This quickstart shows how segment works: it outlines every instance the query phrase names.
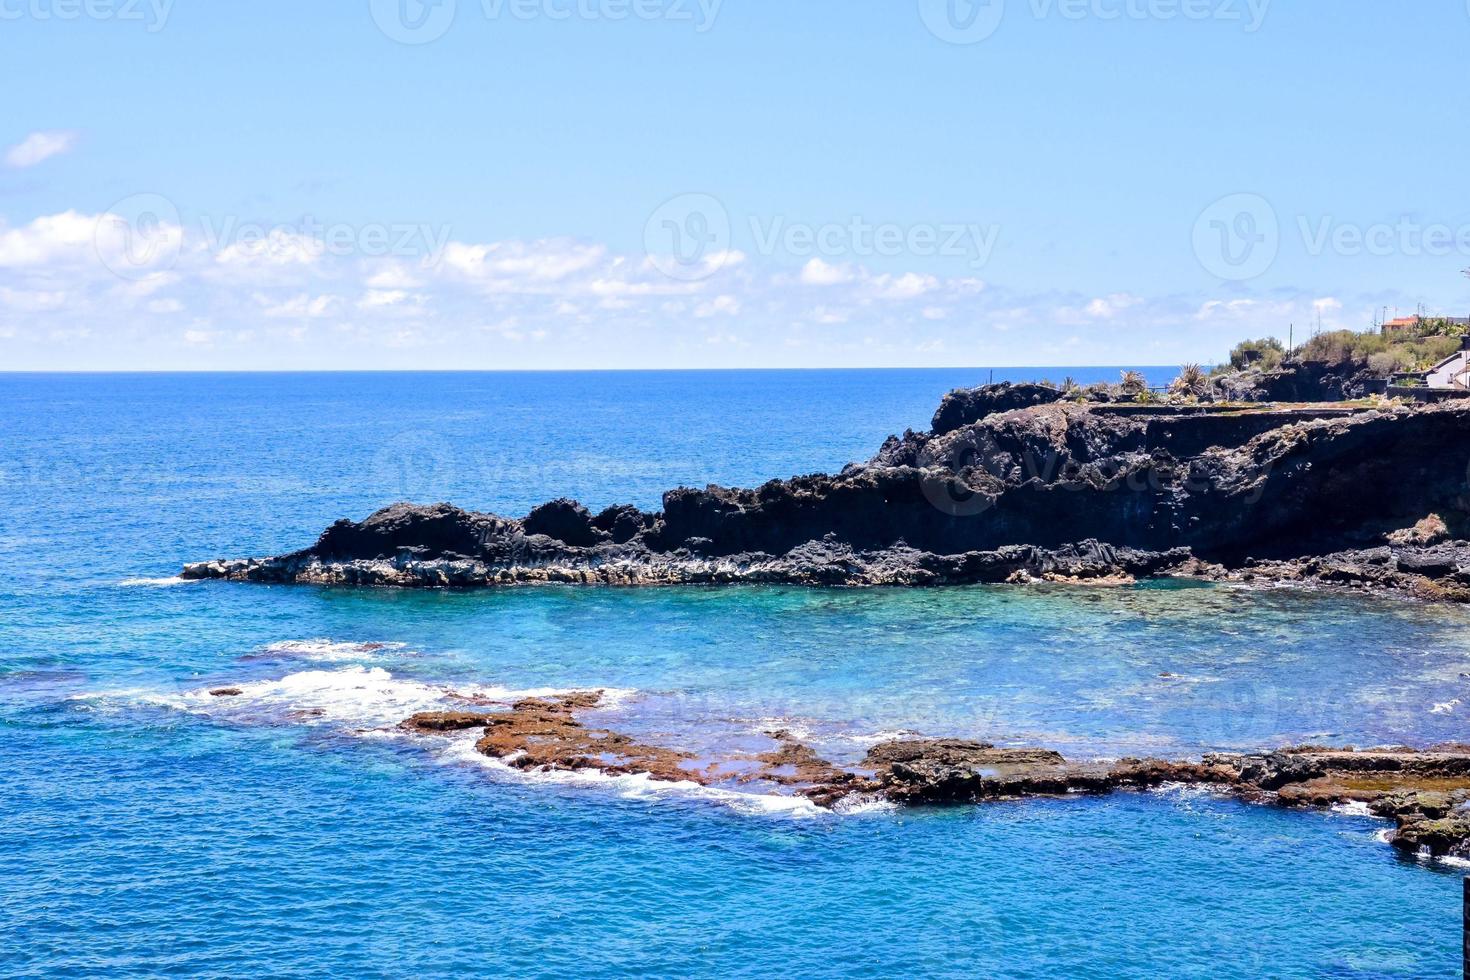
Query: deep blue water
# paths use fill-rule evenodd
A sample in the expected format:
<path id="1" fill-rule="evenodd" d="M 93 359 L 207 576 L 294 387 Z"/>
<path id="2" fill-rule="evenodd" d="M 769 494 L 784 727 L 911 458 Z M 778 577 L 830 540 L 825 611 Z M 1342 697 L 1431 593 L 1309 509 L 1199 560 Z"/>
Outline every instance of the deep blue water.
<path id="1" fill-rule="evenodd" d="M 1076 757 L 1260 747 L 1307 739 L 1421 743 L 1464 736 L 1470 691 L 1470 616 L 1458 609 L 1300 591 L 1147 585 L 1123 590 L 1001 587 L 908 591 L 534 589 L 458 594 L 168 583 L 182 561 L 298 548 L 338 516 L 360 517 L 393 499 L 439 500 L 515 514 L 552 495 L 650 506 L 673 484 L 750 484 L 865 458 L 893 431 L 924 426 L 945 389 L 988 380 L 988 372 L 958 370 L 595 374 L 0 376 L 0 725 L 0 974 L 551 975 L 1449 976 L 1458 967 L 1459 871 L 1396 857 L 1369 818 L 1285 811 L 1180 791 L 939 811 L 820 813 L 785 800 L 593 779 L 531 780 L 476 762 L 461 743 L 393 736 L 393 722 L 457 689 L 617 688 L 608 724 L 685 747 L 741 744 L 776 726 L 798 731 L 841 760 L 896 731 L 1053 746 Z M 225 703 L 202 692 L 227 682 L 248 692 Z M 1113 377 L 1074 370 L 1012 373 Z"/>

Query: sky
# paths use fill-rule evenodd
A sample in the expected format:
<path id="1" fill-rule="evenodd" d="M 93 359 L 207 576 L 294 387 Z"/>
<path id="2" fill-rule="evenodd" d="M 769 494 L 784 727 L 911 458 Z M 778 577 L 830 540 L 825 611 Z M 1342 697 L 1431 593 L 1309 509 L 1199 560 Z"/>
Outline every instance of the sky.
<path id="1" fill-rule="evenodd" d="M 1370 328 L 1384 312 L 1470 315 L 1470 194 L 1466 194 L 1468 0 L 920 0 L 332 0 L 227 4 L 197 0 L 0 0 L 0 370 L 505 369 L 1072 365 L 1214 363 L 1240 338 Z"/>

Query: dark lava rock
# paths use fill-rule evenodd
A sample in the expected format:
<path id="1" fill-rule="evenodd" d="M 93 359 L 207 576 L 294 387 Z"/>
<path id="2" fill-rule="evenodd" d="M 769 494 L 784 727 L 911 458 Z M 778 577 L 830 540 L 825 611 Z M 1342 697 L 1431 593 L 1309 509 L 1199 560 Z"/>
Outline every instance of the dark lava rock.
<path id="1" fill-rule="evenodd" d="M 543 535 L 571 546 L 590 546 L 608 539 L 610 535 L 594 525 L 592 517 L 585 507 L 575 501 L 563 498 L 534 507 L 522 522 L 524 533 L 528 535 Z"/>
<path id="2" fill-rule="evenodd" d="M 451 588 L 532 582 L 651 584 L 779 582 L 813 585 L 922 585 L 1042 580 L 1100 586 L 1170 572 L 1396 590 L 1426 598 L 1470 600 L 1470 544 L 1414 534 L 1384 537 L 1441 514 L 1447 527 L 1470 527 L 1470 404 L 1380 410 L 1333 408 L 1232 410 L 1056 403 L 984 414 L 959 428 L 890 439 L 874 459 L 834 474 L 801 476 L 749 488 L 671 489 L 657 515 L 619 506 L 593 516 L 570 499 L 540 505 L 521 521 L 451 507 L 395 504 L 360 522 L 338 521 L 311 548 L 274 558 L 221 560 L 188 565 L 185 578 Z M 999 392 L 951 398 L 951 403 L 997 405 Z"/>
<path id="3" fill-rule="evenodd" d="M 947 394 L 933 417 L 931 425 L 934 436 L 944 435 L 994 414 L 1053 403 L 1065 397 L 1063 390 L 1047 385 L 1023 383 L 1018 385 L 1008 382 L 971 389 L 960 389 Z"/>
<path id="4" fill-rule="evenodd" d="M 1426 853 L 1435 856 L 1467 856 L 1467 845 L 1470 841 L 1470 814 L 1457 814 L 1456 816 L 1439 819 L 1426 819 L 1407 822 L 1396 831 L 1391 840 L 1394 847 L 1410 854 Z"/>
<path id="5" fill-rule="evenodd" d="M 619 505 L 604 509 L 592 521 L 593 527 L 608 534 L 615 544 L 625 544 L 644 531 L 652 528 L 656 518 L 630 505 Z"/>
<path id="6" fill-rule="evenodd" d="M 1322 362 L 1290 362 L 1268 372 L 1254 368 L 1221 377 L 1216 383 L 1232 400 L 1262 402 L 1328 402 L 1361 399 L 1372 393 L 1383 391 L 1384 378 L 1367 369 L 1366 362 L 1351 361 L 1339 364 L 1329 364 Z"/>

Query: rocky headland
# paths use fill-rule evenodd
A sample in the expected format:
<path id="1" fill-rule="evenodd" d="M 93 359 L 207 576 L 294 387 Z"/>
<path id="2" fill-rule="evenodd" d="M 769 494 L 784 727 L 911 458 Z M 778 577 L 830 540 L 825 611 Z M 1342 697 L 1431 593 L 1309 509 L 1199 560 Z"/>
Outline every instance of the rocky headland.
<path id="1" fill-rule="evenodd" d="M 781 583 L 821 586 L 925 585 L 1046 581 L 1107 585 L 1165 574 L 1224 580 L 1301 582 L 1396 591 L 1425 598 L 1470 601 L 1470 402 L 1413 407 L 1385 400 L 1153 404 L 1043 385 L 1001 385 L 952 392 L 943 399 L 929 431 L 890 437 L 872 458 L 834 473 L 774 480 L 756 488 L 679 488 L 667 492 L 657 513 L 619 505 L 594 514 L 572 500 L 553 500 L 518 519 L 463 510 L 449 504 L 394 504 L 360 521 L 338 520 L 310 548 L 277 557 L 205 561 L 184 567 L 183 577 L 265 582 L 452 588 L 538 583 L 627 585 Z M 1250 386 L 1334 393 L 1352 379 L 1303 379 L 1298 372 L 1278 372 Z"/>

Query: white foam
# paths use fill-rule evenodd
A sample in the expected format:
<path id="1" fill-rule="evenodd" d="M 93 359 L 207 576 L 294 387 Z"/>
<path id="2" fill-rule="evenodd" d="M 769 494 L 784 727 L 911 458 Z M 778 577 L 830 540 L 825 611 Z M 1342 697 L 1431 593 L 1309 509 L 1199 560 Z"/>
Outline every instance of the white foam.
<path id="1" fill-rule="evenodd" d="M 407 644 L 400 642 L 345 642 L 318 638 L 305 640 L 288 640 L 270 644 L 262 649 L 263 653 L 283 656 L 332 661 L 359 659 L 379 652 L 403 649 Z"/>
<path id="2" fill-rule="evenodd" d="M 509 764 L 515 757 L 498 758 L 485 755 L 474 748 L 478 735 L 452 737 L 440 755 L 445 761 L 483 766 L 500 776 L 530 783 L 588 787 L 615 792 L 624 799 L 653 800 L 670 797 L 701 799 L 719 803 L 739 812 L 752 815 L 779 815 L 797 818 L 812 818 L 831 813 L 804 797 L 773 794 L 744 793 L 718 787 L 708 787 L 692 781 L 670 781 L 656 779 L 647 774 L 612 774 L 593 769 L 575 770 L 523 770 Z"/>
<path id="3" fill-rule="evenodd" d="M 1460 699 L 1453 699 L 1448 702 L 1435 704 L 1430 708 L 1432 714 L 1447 714 L 1451 712 L 1462 703 Z"/>
<path id="4" fill-rule="evenodd" d="M 1165 781 L 1147 791 L 1160 796 L 1170 796 L 1182 799 L 1209 797 L 1220 797 L 1224 795 L 1223 790 L 1218 786 L 1206 783 L 1189 783 L 1178 781 Z"/>
<path id="5" fill-rule="evenodd" d="M 845 816 L 850 816 L 866 814 L 896 812 L 899 808 L 897 803 L 875 794 L 854 794 L 838 800 L 832 808 L 832 812 Z"/>
<path id="6" fill-rule="evenodd" d="M 214 696 L 206 688 L 182 692 L 173 703 L 182 710 L 213 715 L 261 715 L 316 724 L 329 723 L 363 727 L 391 726 L 418 712 L 445 707 L 448 689 L 411 681 L 396 680 L 386 669 L 352 666 L 334 670 L 311 670 L 290 674 L 280 679 L 237 685 L 238 695 Z"/>
<path id="7" fill-rule="evenodd" d="M 239 694 L 211 694 L 220 684 L 168 694 L 157 691 L 118 691 L 77 697 L 140 701 L 240 724 L 298 724 L 333 727 L 358 738 L 410 738 L 435 752 L 444 762 L 482 766 L 503 777 L 523 782 L 588 787 L 614 792 L 625 799 L 650 800 L 679 797 L 712 801 L 743 814 L 811 818 L 837 813 L 848 814 L 879 812 L 893 807 L 879 798 L 852 797 L 833 810 L 823 809 L 805 797 L 771 793 L 744 792 L 687 781 L 659 780 L 647 774 L 613 774 L 595 770 L 523 770 L 508 764 L 511 760 L 490 757 L 475 750 L 479 732 L 465 732 L 450 736 L 413 734 L 398 727 L 401 722 L 417 712 L 438 710 L 464 710 L 468 704 L 510 704 L 525 697 L 553 697 L 591 689 L 546 688 L 514 689 L 499 686 L 435 684 L 400 678 L 380 667 L 352 665 L 329 669 L 303 670 L 276 679 L 229 685 Z M 616 707 L 639 694 L 635 689 L 603 688 L 603 707 Z M 290 641 L 299 645 L 317 641 Z"/>
<path id="8" fill-rule="evenodd" d="M 874 745 L 886 742 L 923 737 L 913 730 L 885 730 L 872 733 L 845 733 L 840 737 L 844 740 L 863 745 Z"/>
<path id="9" fill-rule="evenodd" d="M 1366 802 L 1359 801 L 1349 801 L 1330 806 L 1331 812 L 1347 816 L 1358 817 L 1370 817 L 1374 815 Z"/>
<path id="10" fill-rule="evenodd" d="M 170 587 L 194 583 L 195 581 L 176 576 L 171 577 L 138 577 L 125 579 L 117 583 L 119 587 Z"/>
<path id="11" fill-rule="evenodd" d="M 810 741 L 814 736 L 809 726 L 802 722 L 784 717 L 763 717 L 756 720 L 745 729 L 753 734 L 766 734 L 777 731 L 784 731 L 791 737 L 800 741 Z"/>
<path id="12" fill-rule="evenodd" d="M 300 671 L 281 678 L 234 685 L 239 694 L 213 696 L 209 691 L 222 689 L 218 686 L 188 690 L 173 696 L 149 691 L 140 698 L 180 710 L 246 722 L 332 724 L 363 734 L 363 730 L 384 729 L 396 730 L 396 726 L 414 713 L 437 710 L 462 710 L 469 704 L 509 704 L 526 697 L 548 697 L 573 693 L 574 689 L 513 689 L 501 686 L 433 684 L 396 678 L 384 668 L 353 665 L 339 668 Z M 636 691 L 617 689 L 613 697 L 630 698 Z M 119 692 L 110 696 L 126 696 L 137 692 Z"/>

